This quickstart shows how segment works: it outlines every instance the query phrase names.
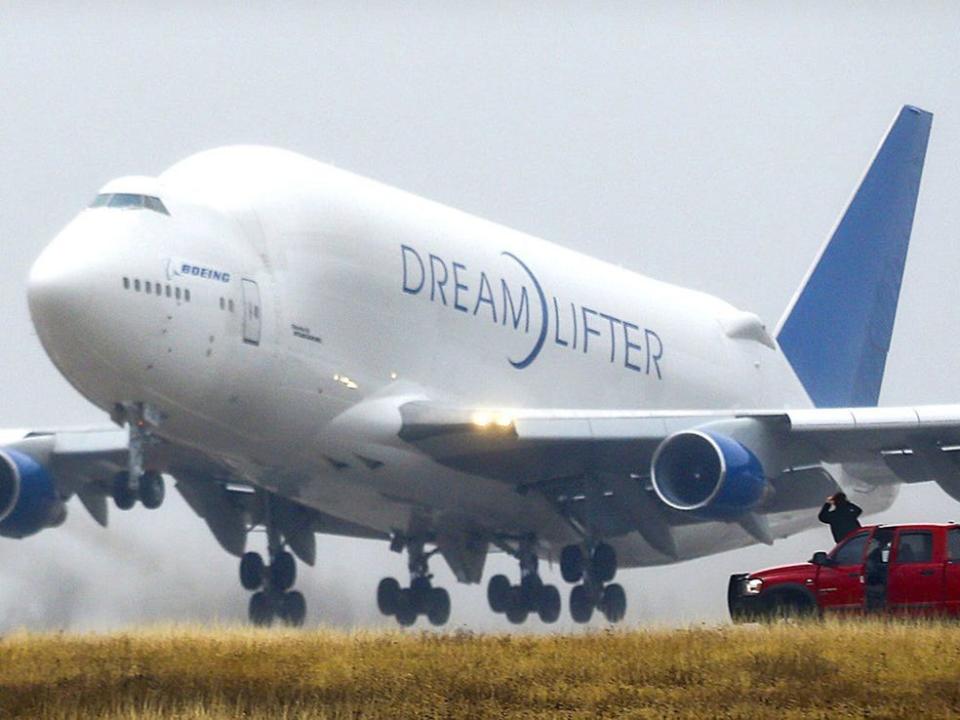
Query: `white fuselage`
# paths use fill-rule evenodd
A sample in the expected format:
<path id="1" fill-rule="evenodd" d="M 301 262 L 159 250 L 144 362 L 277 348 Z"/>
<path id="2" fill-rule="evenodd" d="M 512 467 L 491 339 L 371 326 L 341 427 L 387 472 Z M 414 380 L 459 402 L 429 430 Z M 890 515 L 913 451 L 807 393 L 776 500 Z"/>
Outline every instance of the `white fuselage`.
<path id="1" fill-rule="evenodd" d="M 284 151 L 239 146 L 197 154 L 154 179 L 116 180 L 105 192 L 143 192 L 160 197 L 171 213 L 95 208 L 84 211 L 44 250 L 31 275 L 31 310 L 44 346 L 63 374 L 104 411 L 129 400 L 148 403 L 164 415 L 159 434 L 227 461 L 241 478 L 331 514 L 382 531 L 405 530 L 411 523 L 462 524 L 503 531 L 534 525 L 548 552 L 577 537 L 549 504 L 534 494 L 522 496 L 503 483 L 446 469 L 396 438 L 399 423 L 384 423 L 365 409 L 417 397 L 492 407 L 623 409 L 798 408 L 811 404 L 782 354 L 758 339 L 765 333 L 756 318 L 704 294 L 667 285 L 518 232 Z M 708 523 L 681 529 L 679 549 L 686 558 L 752 542 L 736 525 Z M 621 565 L 663 561 L 636 534 L 620 541 Z M 783 517 L 783 534 L 809 524 L 809 518 Z"/>

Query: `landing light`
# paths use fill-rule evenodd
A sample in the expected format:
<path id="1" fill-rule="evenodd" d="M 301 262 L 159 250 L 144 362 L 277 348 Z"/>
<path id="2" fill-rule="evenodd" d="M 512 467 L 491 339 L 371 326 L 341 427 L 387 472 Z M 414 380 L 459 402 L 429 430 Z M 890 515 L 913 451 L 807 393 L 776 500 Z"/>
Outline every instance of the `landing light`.
<path id="1" fill-rule="evenodd" d="M 514 418 L 508 414 L 503 412 L 482 411 L 478 411 L 472 415 L 472 423 L 477 426 L 483 428 L 487 428 L 493 426 L 504 429 L 512 427 L 514 423 Z"/>
<path id="2" fill-rule="evenodd" d="M 475 425 L 482 427 L 487 427 L 492 423 L 493 419 L 492 415 L 489 413 L 480 411 L 474 414 L 472 420 Z"/>
<path id="3" fill-rule="evenodd" d="M 357 383 L 352 380 L 347 376 L 338 374 L 333 375 L 333 380 L 340 383 L 349 389 L 357 389 L 358 387 Z"/>

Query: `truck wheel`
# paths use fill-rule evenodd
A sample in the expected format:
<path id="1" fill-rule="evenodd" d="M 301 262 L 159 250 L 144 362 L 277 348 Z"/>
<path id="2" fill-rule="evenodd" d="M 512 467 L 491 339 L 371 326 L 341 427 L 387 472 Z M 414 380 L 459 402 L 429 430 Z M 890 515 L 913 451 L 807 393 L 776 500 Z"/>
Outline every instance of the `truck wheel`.
<path id="1" fill-rule="evenodd" d="M 769 598 L 767 609 L 767 620 L 775 621 L 797 622 L 812 619 L 815 615 L 816 606 L 809 599 L 799 594 L 789 593 L 780 593 Z"/>

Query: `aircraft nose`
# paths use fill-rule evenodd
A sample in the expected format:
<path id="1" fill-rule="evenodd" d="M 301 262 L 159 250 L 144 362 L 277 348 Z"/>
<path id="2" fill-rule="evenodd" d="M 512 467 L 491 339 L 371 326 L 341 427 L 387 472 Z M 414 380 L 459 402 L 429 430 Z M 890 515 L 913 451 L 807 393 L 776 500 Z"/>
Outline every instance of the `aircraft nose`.
<path id="1" fill-rule="evenodd" d="M 83 334 L 89 330 L 93 291 L 99 281 L 96 254 L 83 244 L 83 233 L 68 225 L 42 252 L 31 267 L 27 282 L 27 297 L 31 318 L 46 351 L 58 365 L 71 350 L 76 353 Z"/>

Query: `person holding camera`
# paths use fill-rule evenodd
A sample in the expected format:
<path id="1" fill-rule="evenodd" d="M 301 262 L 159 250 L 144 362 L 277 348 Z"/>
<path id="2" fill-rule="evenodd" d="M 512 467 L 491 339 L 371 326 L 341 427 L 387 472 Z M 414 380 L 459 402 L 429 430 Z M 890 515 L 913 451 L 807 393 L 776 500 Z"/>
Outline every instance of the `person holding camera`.
<path id="1" fill-rule="evenodd" d="M 863 513 L 861 508 L 848 500 L 846 495 L 842 491 L 838 492 L 828 497 L 818 516 L 820 521 L 830 526 L 835 542 L 838 542 L 855 530 L 861 527 L 858 517 Z"/>

